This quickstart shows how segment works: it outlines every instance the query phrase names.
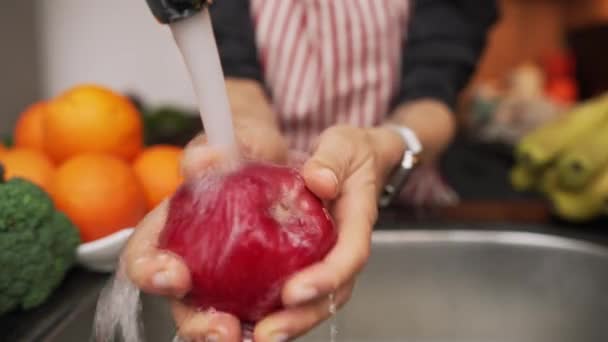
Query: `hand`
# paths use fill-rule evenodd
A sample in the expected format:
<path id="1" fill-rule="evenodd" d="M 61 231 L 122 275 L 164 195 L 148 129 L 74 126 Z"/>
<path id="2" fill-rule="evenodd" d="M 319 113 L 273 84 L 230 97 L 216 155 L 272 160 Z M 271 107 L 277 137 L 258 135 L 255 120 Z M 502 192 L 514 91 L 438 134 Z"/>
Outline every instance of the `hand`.
<path id="1" fill-rule="evenodd" d="M 364 266 L 370 253 L 371 233 L 377 217 L 377 202 L 380 186 L 392 168 L 401 158 L 405 147 L 400 137 L 392 131 L 383 128 L 363 129 L 345 126 L 337 126 L 328 129 L 321 136 L 310 159 L 303 165 L 302 174 L 310 190 L 330 203 L 330 210 L 339 230 L 339 236 L 337 244 L 324 260 L 296 274 L 286 283 L 282 292 L 282 299 L 286 308 L 279 312 L 272 314 L 257 324 L 254 332 L 255 342 L 266 342 L 283 341 L 302 335 L 330 316 L 328 295 L 334 293 L 336 307 L 341 307 L 349 298 L 353 289 L 355 278 Z"/>
<path id="2" fill-rule="evenodd" d="M 140 223 L 126 246 L 123 260 L 128 276 L 134 284 L 145 292 L 173 298 L 171 305 L 179 335 L 187 340 L 203 340 L 218 341 L 241 342 L 242 336 L 240 323 L 236 317 L 223 313 L 209 313 L 199 312 L 179 301 L 190 289 L 191 283 L 189 270 L 180 259 L 172 254 L 157 249 L 158 237 L 165 224 L 169 203 L 165 201 L 147 215 Z M 235 128 L 240 150 L 244 156 L 258 160 L 264 160 L 281 163 L 287 160 L 287 145 L 275 126 L 254 121 L 245 124 L 240 120 Z M 182 173 L 186 179 L 197 176 L 212 166 L 222 162 L 223 152 L 207 145 L 205 136 L 201 135 L 193 140 L 185 149 L 182 164 Z"/>

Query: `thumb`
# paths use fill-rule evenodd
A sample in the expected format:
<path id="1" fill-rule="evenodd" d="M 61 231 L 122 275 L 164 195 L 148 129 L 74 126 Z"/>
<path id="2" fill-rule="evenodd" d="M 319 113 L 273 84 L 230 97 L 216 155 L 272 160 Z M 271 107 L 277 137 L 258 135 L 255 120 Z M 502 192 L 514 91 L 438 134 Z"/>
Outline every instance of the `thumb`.
<path id="1" fill-rule="evenodd" d="M 330 129 L 322 135 L 310 159 L 306 162 L 302 168 L 302 175 L 309 189 L 323 199 L 329 200 L 334 199 L 339 195 L 343 183 L 348 175 L 348 171 L 352 160 L 354 150 L 352 142 L 349 144 L 346 138 L 343 134 L 339 134 L 334 130 Z"/>

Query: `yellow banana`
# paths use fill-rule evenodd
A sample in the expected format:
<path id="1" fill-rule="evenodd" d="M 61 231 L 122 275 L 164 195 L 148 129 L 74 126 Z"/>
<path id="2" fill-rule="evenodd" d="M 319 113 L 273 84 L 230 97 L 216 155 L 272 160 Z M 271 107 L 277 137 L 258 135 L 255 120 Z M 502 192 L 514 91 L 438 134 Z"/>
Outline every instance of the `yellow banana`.
<path id="1" fill-rule="evenodd" d="M 604 124 L 585 137 L 581 138 L 580 142 L 575 143 L 567 148 L 557 165 L 559 176 L 559 185 L 570 190 L 575 190 L 582 189 L 594 179 L 598 174 L 603 169 L 608 165 L 608 124 Z"/>
<path id="2" fill-rule="evenodd" d="M 538 170 L 546 167 L 557 158 L 558 154 L 567 147 L 599 126 L 608 121 L 608 95 L 603 96 L 589 101 L 577 106 L 561 118 L 545 125 L 524 137 L 518 145 L 515 152 L 518 163 L 525 166 L 530 169 Z"/>
<path id="3" fill-rule="evenodd" d="M 510 180 L 513 187 L 516 191 L 530 191 L 534 189 L 538 181 L 538 173 L 525 167 L 521 165 L 517 165 L 511 169 L 510 174 Z"/>
<path id="4" fill-rule="evenodd" d="M 547 193 L 550 198 L 556 214 L 565 219 L 574 222 L 584 222 L 595 218 L 607 212 L 606 204 L 608 199 L 608 170 L 604 170 L 601 174 L 582 191 L 576 192 L 565 190 L 559 187 L 558 180 L 558 172 L 548 172 L 546 181 Z"/>

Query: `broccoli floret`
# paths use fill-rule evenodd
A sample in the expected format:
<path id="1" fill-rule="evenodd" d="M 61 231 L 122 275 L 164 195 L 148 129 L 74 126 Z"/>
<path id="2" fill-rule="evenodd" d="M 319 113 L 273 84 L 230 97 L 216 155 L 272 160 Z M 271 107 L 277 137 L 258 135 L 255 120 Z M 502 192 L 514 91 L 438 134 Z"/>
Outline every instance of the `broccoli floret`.
<path id="1" fill-rule="evenodd" d="M 18 308 L 27 310 L 43 303 L 62 281 L 65 275 L 75 262 L 75 252 L 80 240 L 78 230 L 64 214 L 55 210 L 52 200 L 42 189 L 27 181 L 19 179 L 14 179 L 0 185 L 0 264 L 2 268 L 0 275 L 0 315 Z"/>
<path id="2" fill-rule="evenodd" d="M 53 203 L 50 197 L 38 186 L 28 181 L 18 178 L 14 178 L 0 186 L 0 232 L 11 230 L 25 231 L 29 227 L 37 226 L 44 220 L 51 216 L 54 209 Z"/>

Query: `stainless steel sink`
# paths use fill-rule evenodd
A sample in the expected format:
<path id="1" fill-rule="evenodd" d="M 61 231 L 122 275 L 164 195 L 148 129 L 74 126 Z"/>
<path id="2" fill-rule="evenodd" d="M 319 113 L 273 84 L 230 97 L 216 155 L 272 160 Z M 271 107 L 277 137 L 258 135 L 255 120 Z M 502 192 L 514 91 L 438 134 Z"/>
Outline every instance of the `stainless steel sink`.
<path id="1" fill-rule="evenodd" d="M 608 249 L 584 242 L 544 235 L 510 232 L 449 231 L 404 231 L 386 232 L 375 232 L 372 257 L 359 281 L 351 302 L 338 313 L 338 341 L 351 342 L 365 341 L 374 342 L 507 342 L 520 341 L 551 342 L 608 341 Z M 163 299 L 145 297 L 144 302 L 144 323 L 148 342 L 169 342 L 173 336 L 174 328 Z M 71 320 L 67 320 L 50 341 L 77 342 L 88 341 L 95 301 L 91 300 L 89 305 Z M 299 340 L 305 342 L 329 341 L 329 326 L 325 324 Z"/>

